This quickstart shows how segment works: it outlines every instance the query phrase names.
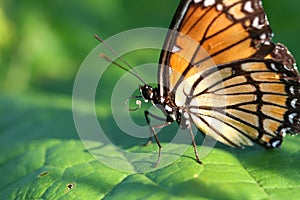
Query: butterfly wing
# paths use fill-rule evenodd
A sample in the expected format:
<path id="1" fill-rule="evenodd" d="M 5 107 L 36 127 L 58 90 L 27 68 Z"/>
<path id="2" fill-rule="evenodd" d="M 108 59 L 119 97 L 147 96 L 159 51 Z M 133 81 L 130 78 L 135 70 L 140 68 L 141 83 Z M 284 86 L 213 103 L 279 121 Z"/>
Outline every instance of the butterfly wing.
<path id="1" fill-rule="evenodd" d="M 181 96 L 180 91 L 184 89 L 189 95 L 189 102 L 177 101 L 178 106 L 187 106 L 190 117 L 199 128 L 205 133 L 226 144 L 239 147 L 245 145 L 252 145 L 252 140 L 267 147 L 275 147 L 280 145 L 282 138 L 288 131 L 300 131 L 299 122 L 299 76 L 282 64 L 269 60 L 259 61 L 251 59 L 247 59 L 233 63 L 221 65 L 207 69 L 201 75 L 202 78 L 208 77 L 209 81 L 196 81 L 189 91 L 182 83 L 178 88 L 179 96 Z M 297 94 L 294 87 L 298 87 Z M 220 80 L 220 73 L 223 75 Z"/>
<path id="2" fill-rule="evenodd" d="M 285 46 L 271 42 L 272 33 L 260 0 L 224 0 L 220 1 L 202 0 L 182 0 L 179 5 L 169 31 L 160 59 L 160 66 L 158 76 L 161 94 L 165 96 L 174 93 L 177 106 L 184 107 L 189 116 L 198 127 L 203 132 L 226 144 L 234 146 L 251 145 L 253 140 L 267 147 L 274 147 L 279 146 L 285 133 L 295 133 L 300 131 L 300 91 L 300 81 L 299 74 L 296 68 L 294 59 Z"/>

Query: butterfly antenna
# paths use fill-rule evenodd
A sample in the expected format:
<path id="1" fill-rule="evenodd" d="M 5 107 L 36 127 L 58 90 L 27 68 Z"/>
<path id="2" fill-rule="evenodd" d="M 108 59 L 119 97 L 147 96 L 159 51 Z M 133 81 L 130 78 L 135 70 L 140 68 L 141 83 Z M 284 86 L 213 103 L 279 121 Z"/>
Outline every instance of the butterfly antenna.
<path id="1" fill-rule="evenodd" d="M 132 72 L 133 71 L 130 71 L 118 63 L 114 61 L 104 54 L 102 53 L 100 53 L 99 56 L 105 60 L 115 65 L 124 70 L 128 72 L 137 78 L 143 83 L 146 84 L 144 80 L 138 75 L 137 74 Z"/>
<path id="2" fill-rule="evenodd" d="M 104 54 L 101 53 L 100 56 L 101 57 L 106 60 L 114 64 L 124 70 L 130 73 L 140 80 L 142 83 L 146 84 L 146 83 L 138 74 L 130 64 L 124 59 L 110 46 L 101 38 L 97 35 L 95 33 L 94 37 L 103 44 L 116 56 L 127 66 L 133 71 L 130 71 L 126 68 L 122 66 L 116 62 L 109 58 Z"/>

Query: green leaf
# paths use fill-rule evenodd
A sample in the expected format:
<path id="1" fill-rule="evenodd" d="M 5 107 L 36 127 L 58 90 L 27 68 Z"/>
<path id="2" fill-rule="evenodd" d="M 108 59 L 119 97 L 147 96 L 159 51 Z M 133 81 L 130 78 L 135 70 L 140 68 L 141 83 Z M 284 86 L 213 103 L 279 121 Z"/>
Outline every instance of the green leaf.
<path id="1" fill-rule="evenodd" d="M 144 173 L 125 172 L 110 168 L 99 161 L 84 148 L 77 134 L 72 117 L 71 98 L 63 96 L 52 96 L 34 93 L 7 95 L 0 97 L 0 150 L 1 154 L 0 159 L 0 199 L 128 199 L 276 199 L 300 199 L 300 137 L 287 136 L 281 149 L 268 151 L 260 147 L 246 148 L 245 150 L 235 149 L 218 144 L 209 155 L 203 158 L 203 165 L 199 165 L 194 159 L 194 154 L 192 146 L 177 160 L 168 166 Z M 146 152 L 157 148 L 155 143 L 148 147 L 144 147 L 140 145 L 128 146 L 127 151 Z M 163 149 L 162 160 L 167 157 L 164 150 L 168 143 L 162 142 Z M 115 135 L 118 132 L 113 129 Z"/>

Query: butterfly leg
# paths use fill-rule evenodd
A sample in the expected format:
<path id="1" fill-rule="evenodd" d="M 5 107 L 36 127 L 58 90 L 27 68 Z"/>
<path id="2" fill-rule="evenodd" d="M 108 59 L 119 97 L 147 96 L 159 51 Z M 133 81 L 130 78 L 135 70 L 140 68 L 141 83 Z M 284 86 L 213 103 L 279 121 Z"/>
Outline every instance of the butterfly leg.
<path id="1" fill-rule="evenodd" d="M 157 125 L 151 126 L 150 125 L 151 131 L 154 137 L 159 148 L 159 152 L 157 161 L 154 166 L 154 168 L 156 168 L 160 162 L 161 158 L 161 145 L 156 133 L 155 129 L 158 128 L 162 128 L 169 125 L 170 124 L 172 123 L 170 122 L 165 122 L 165 123 Z"/>
<path id="2" fill-rule="evenodd" d="M 161 160 L 161 148 L 162 148 L 159 140 L 157 136 L 157 134 L 155 130 L 157 128 L 162 128 L 172 123 L 170 122 L 165 122 L 161 124 L 151 126 L 150 123 L 150 116 L 156 119 L 163 120 L 163 118 L 161 118 L 152 114 L 147 111 L 145 111 L 146 120 L 150 130 L 154 137 L 159 148 L 159 152 L 157 161 L 154 166 L 154 168 L 156 168 L 160 162 Z M 153 137 L 150 137 L 148 142 L 147 144 L 149 143 L 150 145 L 152 138 Z"/>
<path id="3" fill-rule="evenodd" d="M 202 164 L 202 161 L 200 161 L 198 152 L 196 143 L 194 139 L 194 137 L 191 126 L 189 126 L 189 132 L 192 140 L 192 144 L 193 146 L 196 159 L 196 161 L 200 164 Z"/>
<path id="4" fill-rule="evenodd" d="M 147 143 L 144 144 L 144 146 L 146 146 L 152 143 L 152 136 L 150 122 L 150 117 L 151 117 L 158 120 L 163 121 L 165 121 L 165 119 L 157 116 L 153 114 L 148 111 L 146 111 L 144 112 L 147 124 L 149 127 L 150 131 L 150 135 Z"/>

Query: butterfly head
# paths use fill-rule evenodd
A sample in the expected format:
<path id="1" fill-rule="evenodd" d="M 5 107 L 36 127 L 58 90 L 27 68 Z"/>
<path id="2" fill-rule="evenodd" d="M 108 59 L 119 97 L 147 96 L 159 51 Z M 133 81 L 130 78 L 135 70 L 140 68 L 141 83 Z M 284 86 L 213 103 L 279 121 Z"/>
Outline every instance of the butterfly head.
<path id="1" fill-rule="evenodd" d="M 148 101 L 152 101 L 154 98 L 154 88 L 149 85 L 145 84 L 146 85 L 141 85 L 139 88 L 141 94 L 143 98 L 146 102 Z"/>

